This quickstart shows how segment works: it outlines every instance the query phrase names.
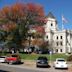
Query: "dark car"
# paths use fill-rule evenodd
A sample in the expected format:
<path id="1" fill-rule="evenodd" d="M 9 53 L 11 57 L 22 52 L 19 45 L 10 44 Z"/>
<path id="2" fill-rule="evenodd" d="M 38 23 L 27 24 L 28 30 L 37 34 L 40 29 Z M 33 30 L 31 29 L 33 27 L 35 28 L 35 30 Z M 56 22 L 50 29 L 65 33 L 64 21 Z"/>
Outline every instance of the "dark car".
<path id="1" fill-rule="evenodd" d="M 36 67 L 48 67 L 48 61 L 47 57 L 41 56 L 39 57 L 38 58 L 36 63 Z"/>

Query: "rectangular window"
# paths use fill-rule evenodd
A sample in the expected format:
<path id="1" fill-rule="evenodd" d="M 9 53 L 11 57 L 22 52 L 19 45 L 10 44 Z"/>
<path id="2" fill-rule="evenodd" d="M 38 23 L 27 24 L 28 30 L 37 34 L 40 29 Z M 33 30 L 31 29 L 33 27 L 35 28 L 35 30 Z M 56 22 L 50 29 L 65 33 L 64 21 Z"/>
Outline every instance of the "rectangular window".
<path id="1" fill-rule="evenodd" d="M 57 47 L 59 45 L 57 41 L 56 43 Z"/>
<path id="2" fill-rule="evenodd" d="M 63 46 L 63 42 L 60 42 L 60 45 Z"/>
<path id="3" fill-rule="evenodd" d="M 62 52 L 62 49 L 60 49 L 60 52 Z"/>
<path id="4" fill-rule="evenodd" d="M 60 38 L 62 39 L 62 35 Z"/>
<path id="5" fill-rule="evenodd" d="M 56 52 L 58 52 L 58 49 L 56 49 Z"/>

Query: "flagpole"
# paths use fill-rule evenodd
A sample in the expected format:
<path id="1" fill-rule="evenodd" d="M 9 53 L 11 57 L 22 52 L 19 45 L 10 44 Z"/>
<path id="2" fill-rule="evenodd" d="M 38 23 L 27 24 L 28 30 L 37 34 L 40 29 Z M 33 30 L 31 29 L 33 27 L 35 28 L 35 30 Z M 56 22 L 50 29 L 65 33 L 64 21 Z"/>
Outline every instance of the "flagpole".
<path id="1" fill-rule="evenodd" d="M 62 23 L 62 31 L 64 29 L 63 24 L 63 20 Z"/>
<path id="2" fill-rule="evenodd" d="M 67 23 L 68 22 L 62 14 L 62 31 L 64 28 L 64 23 Z"/>
<path id="3" fill-rule="evenodd" d="M 62 31 L 64 29 L 63 22 L 63 14 L 62 17 Z"/>
<path id="4" fill-rule="evenodd" d="M 71 51 L 71 39 L 70 30 L 69 30 L 70 42 L 69 46 L 70 44 L 70 53 Z"/>

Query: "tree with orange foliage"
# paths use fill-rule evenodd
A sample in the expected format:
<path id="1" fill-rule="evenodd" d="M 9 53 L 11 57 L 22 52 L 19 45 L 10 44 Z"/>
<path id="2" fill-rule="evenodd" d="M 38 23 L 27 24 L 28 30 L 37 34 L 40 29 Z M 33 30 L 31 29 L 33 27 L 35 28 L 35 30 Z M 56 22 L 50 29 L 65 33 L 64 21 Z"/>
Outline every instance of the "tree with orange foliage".
<path id="1" fill-rule="evenodd" d="M 9 7 L 8 5 L 8 7 L 4 7 L 0 12 L 0 25 L 2 28 L 1 29 L 7 32 L 7 37 L 5 41 L 8 41 L 8 39 L 10 43 L 9 44 L 13 43 L 12 44 L 13 46 L 14 44 L 16 48 L 22 47 L 21 46 L 22 42 L 21 44 L 22 40 L 25 40 L 27 36 L 30 24 L 31 25 L 44 25 L 44 20 L 45 22 L 44 15 L 43 7 L 40 5 L 29 3 L 27 4 L 17 3 Z M 11 39 L 7 38 L 11 36 L 12 38 Z M 12 47 L 11 45 L 10 47 Z"/>

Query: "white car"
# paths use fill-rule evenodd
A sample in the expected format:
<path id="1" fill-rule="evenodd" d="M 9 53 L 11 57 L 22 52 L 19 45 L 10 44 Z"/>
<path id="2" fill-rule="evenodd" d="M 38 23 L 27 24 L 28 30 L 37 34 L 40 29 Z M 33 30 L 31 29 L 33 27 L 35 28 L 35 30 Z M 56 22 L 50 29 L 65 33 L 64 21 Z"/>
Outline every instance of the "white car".
<path id="1" fill-rule="evenodd" d="M 0 63 L 2 63 L 6 62 L 6 56 L 0 56 Z"/>
<path id="2" fill-rule="evenodd" d="M 54 63 L 55 70 L 57 68 L 61 68 L 64 69 L 62 68 L 68 69 L 68 66 L 66 60 L 63 58 L 57 58 L 55 62 Z"/>

